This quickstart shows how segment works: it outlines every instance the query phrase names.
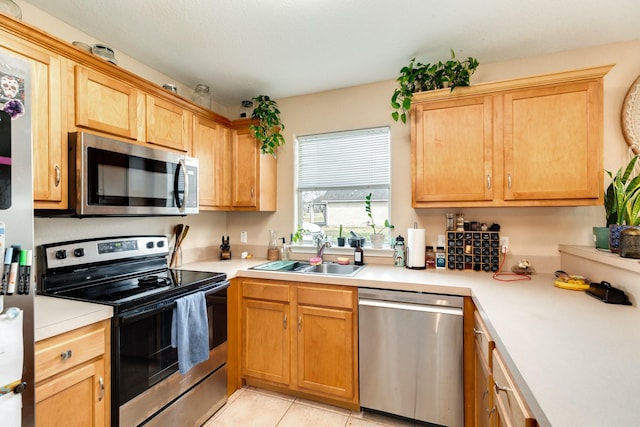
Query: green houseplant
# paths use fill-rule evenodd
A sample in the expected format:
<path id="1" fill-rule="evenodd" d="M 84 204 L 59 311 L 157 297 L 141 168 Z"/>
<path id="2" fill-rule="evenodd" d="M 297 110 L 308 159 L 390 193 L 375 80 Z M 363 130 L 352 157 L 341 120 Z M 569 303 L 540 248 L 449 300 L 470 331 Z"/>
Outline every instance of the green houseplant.
<path id="1" fill-rule="evenodd" d="M 280 112 L 276 101 L 265 95 L 260 95 L 252 99 L 256 102 L 251 117 L 258 122 L 249 126 L 255 138 L 261 142 L 261 153 L 276 156 L 277 147 L 285 144 L 284 136 L 280 133 L 285 127 L 280 118 Z"/>
<path id="2" fill-rule="evenodd" d="M 640 225 L 640 177 L 634 170 L 638 161 L 638 156 L 633 156 L 626 166 L 618 170 L 615 175 L 610 171 L 605 171 L 611 179 L 611 183 L 604 194 L 606 218 L 610 230 L 609 239 L 609 246 L 612 252 L 618 252 L 620 234 L 625 227 Z"/>
<path id="3" fill-rule="evenodd" d="M 337 239 L 338 246 L 342 247 L 345 246 L 345 238 L 343 235 L 343 228 L 342 224 L 340 224 L 339 229 L 339 233 Z"/>
<path id="4" fill-rule="evenodd" d="M 392 118 L 396 121 L 400 120 L 405 124 L 410 109 L 413 93 L 417 92 L 450 87 L 452 92 L 456 86 L 469 86 L 471 76 L 479 65 L 477 59 L 470 57 L 462 61 L 456 59 L 455 52 L 451 49 L 451 58 L 445 62 L 440 61 L 434 64 L 424 64 L 416 62 L 416 58 L 412 58 L 407 66 L 402 67 L 396 80 L 400 86 L 394 90 L 391 100 L 391 105 L 393 109 Z"/>
<path id="5" fill-rule="evenodd" d="M 365 198 L 365 210 L 369 219 L 369 225 L 372 229 L 373 232 L 370 236 L 371 241 L 374 248 L 379 248 L 383 247 L 384 243 L 384 235 L 381 233 L 386 229 L 393 229 L 394 225 L 391 224 L 388 219 L 385 218 L 384 225 L 379 228 L 375 224 L 373 218 L 371 207 L 371 203 L 372 193 L 369 193 Z"/>

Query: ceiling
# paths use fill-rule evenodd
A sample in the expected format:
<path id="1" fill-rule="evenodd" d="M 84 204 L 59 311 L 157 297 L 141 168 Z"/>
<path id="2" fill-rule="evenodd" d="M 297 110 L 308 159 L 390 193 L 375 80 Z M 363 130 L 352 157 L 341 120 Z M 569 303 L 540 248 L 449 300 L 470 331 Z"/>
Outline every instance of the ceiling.
<path id="1" fill-rule="evenodd" d="M 239 105 L 240 101 L 263 93 L 275 99 L 392 79 L 413 56 L 423 63 L 448 59 L 450 47 L 454 49 L 458 58 L 475 57 L 483 64 L 621 41 L 640 39 L 640 0 L 547 0 L 525 1 L 503 0 L 459 0 L 455 2 L 424 0 L 170 0 L 26 0 L 32 5 L 151 67 L 190 87 L 200 83 L 210 85 L 213 100 L 225 106 Z"/>

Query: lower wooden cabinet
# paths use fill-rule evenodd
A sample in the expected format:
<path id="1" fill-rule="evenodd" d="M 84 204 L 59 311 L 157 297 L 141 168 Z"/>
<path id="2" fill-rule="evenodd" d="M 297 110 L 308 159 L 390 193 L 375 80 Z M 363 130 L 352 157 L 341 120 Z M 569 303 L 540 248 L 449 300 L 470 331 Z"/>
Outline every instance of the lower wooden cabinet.
<path id="1" fill-rule="evenodd" d="M 94 426 L 110 426 L 110 358 L 109 354 L 110 340 L 110 321 L 107 320 L 40 341 L 35 344 L 35 373 L 36 425 L 40 427 L 49 426 L 75 426 L 79 427 Z"/>
<path id="2" fill-rule="evenodd" d="M 495 409 L 492 389 L 493 385 L 491 352 L 495 346 L 495 344 L 488 331 L 478 312 L 474 310 L 474 325 L 473 329 L 475 341 L 474 348 L 474 374 L 475 379 L 474 400 L 474 425 L 480 427 L 488 427 L 493 425 Z"/>
<path id="3" fill-rule="evenodd" d="M 247 383 L 310 397 L 351 408 L 358 407 L 357 321 L 357 293 L 356 288 L 254 279 L 241 279 L 241 324 L 240 375 Z"/>
<path id="4" fill-rule="evenodd" d="M 493 391 L 497 416 L 497 426 L 516 427 L 535 427 L 537 423 L 524 398 L 516 385 L 514 380 L 498 350 L 494 349 L 492 353 L 493 367 L 493 379 L 494 377 Z"/>

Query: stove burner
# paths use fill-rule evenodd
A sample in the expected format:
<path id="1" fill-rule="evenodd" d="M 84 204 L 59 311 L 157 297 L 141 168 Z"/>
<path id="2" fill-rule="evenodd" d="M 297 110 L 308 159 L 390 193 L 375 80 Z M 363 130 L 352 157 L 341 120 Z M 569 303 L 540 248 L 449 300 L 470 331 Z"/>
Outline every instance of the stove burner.
<path id="1" fill-rule="evenodd" d="M 138 278 L 138 285 L 142 287 L 170 286 L 171 285 L 171 281 L 168 277 L 149 276 L 146 276 Z"/>

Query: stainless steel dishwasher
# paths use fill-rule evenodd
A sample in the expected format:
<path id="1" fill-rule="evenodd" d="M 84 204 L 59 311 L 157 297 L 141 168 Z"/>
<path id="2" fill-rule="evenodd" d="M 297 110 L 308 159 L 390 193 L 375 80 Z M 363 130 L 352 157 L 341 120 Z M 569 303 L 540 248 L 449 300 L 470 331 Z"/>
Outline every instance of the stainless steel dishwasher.
<path id="1" fill-rule="evenodd" d="M 464 426 L 463 379 L 463 297 L 423 293 L 359 288 L 359 359 L 360 403 L 362 407 L 440 425 L 451 427 Z"/>

